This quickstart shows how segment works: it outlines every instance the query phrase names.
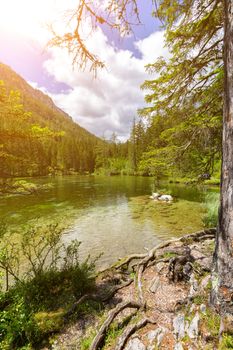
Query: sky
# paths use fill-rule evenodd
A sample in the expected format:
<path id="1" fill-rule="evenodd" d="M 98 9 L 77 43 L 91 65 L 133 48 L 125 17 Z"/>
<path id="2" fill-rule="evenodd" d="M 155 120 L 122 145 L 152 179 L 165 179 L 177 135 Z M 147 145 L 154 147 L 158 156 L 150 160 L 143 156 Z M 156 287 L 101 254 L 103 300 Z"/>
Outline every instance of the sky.
<path id="1" fill-rule="evenodd" d="M 167 50 L 164 46 L 164 34 L 160 27 L 160 23 L 151 16 L 152 9 L 150 0 L 138 0 L 141 17 L 142 25 L 135 27 L 134 34 L 127 38 L 121 39 L 111 31 L 99 29 L 88 39 L 88 45 L 105 63 L 105 68 L 99 71 L 96 78 L 88 71 L 81 72 L 77 66 L 72 66 L 72 58 L 65 49 L 57 48 L 47 48 L 46 45 L 52 35 L 48 25 L 52 24 L 58 33 L 64 33 L 67 29 L 67 21 L 78 0 L 7 0 L 0 0 L 0 62 L 7 64 L 19 74 L 33 86 L 48 94 L 58 106 L 66 112 L 80 125 L 96 135 L 101 137 L 110 138 L 113 132 L 117 134 L 120 141 L 128 139 L 133 119 L 137 114 L 137 109 L 145 106 L 144 93 L 139 86 L 147 79 L 152 78 L 145 72 L 145 65 L 153 62 L 160 56 L 167 56 Z"/>

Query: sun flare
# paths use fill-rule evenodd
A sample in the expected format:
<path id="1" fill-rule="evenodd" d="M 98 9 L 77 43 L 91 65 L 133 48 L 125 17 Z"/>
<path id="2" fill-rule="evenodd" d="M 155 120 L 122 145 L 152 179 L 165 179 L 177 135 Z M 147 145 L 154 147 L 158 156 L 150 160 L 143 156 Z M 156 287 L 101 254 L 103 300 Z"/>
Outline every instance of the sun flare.
<path id="1" fill-rule="evenodd" d="M 71 9 L 76 5 L 74 0 L 63 1 L 59 0 L 44 0 L 40 1 L 28 0 L 7 0 L 9 1 L 0 0 L 0 32 L 6 35 L 12 34 L 16 37 L 21 36 L 32 39 L 44 44 L 49 39 L 50 35 L 48 27 L 51 24 L 59 23 L 59 27 L 65 25 L 65 21 L 60 20 L 62 16 L 64 17 L 65 10 L 70 7 Z"/>

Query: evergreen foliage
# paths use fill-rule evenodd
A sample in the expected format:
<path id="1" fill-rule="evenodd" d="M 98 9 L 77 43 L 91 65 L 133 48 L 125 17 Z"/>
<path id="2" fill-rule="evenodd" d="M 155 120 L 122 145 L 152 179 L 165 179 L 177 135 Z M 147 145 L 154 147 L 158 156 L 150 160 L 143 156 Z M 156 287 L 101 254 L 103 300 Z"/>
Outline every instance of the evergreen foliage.
<path id="1" fill-rule="evenodd" d="M 102 144 L 102 141 L 82 128 L 77 124 L 73 122 L 71 118 L 53 104 L 52 100 L 41 92 L 32 88 L 20 77 L 5 65 L 0 64 L 0 76 L 3 79 L 0 84 L 0 114 L 1 118 L 0 129 L 0 177 L 33 176 L 52 174 L 59 174 L 77 172 L 82 173 L 89 172 L 93 172 L 95 165 L 95 149 L 98 144 Z"/>
<path id="2" fill-rule="evenodd" d="M 223 84 L 223 63 L 222 52 L 223 32 L 222 1 L 209 1 L 199 0 L 194 2 L 190 1 L 171 1 L 161 0 L 159 4 L 157 15 L 162 22 L 165 29 L 166 45 L 169 49 L 169 58 L 160 57 L 156 62 L 148 65 L 146 69 L 156 77 L 151 80 L 145 81 L 142 88 L 149 91 L 145 98 L 149 106 L 139 111 L 140 115 L 149 118 L 150 125 L 147 131 L 147 139 L 150 140 L 146 150 L 148 156 L 152 164 L 158 153 L 162 154 L 161 161 L 166 158 L 166 165 L 176 171 L 179 175 L 186 174 L 193 176 L 204 173 L 213 174 L 215 162 L 219 160 L 221 151 L 221 131 Z M 148 154 L 151 147 L 158 151 Z"/>

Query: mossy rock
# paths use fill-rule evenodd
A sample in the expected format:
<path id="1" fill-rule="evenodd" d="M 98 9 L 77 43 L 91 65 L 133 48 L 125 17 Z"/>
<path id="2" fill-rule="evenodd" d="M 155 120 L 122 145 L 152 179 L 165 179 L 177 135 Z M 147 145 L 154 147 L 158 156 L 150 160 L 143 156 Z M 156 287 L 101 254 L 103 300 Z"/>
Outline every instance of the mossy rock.
<path id="1" fill-rule="evenodd" d="M 39 312 L 34 315 L 34 318 L 37 325 L 42 334 L 46 334 L 54 332 L 60 330 L 64 323 L 63 314 L 64 316 L 64 310 L 57 310 L 59 311 L 47 312 Z"/>

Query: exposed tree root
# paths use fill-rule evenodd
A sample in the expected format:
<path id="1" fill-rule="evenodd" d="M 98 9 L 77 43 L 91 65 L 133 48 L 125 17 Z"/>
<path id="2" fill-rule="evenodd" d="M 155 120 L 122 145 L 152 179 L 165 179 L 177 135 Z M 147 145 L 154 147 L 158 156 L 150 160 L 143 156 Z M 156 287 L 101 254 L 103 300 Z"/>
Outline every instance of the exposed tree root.
<path id="1" fill-rule="evenodd" d="M 112 298 L 116 292 L 125 287 L 129 286 L 133 281 L 133 279 L 131 279 L 117 286 L 114 286 L 108 293 L 102 294 L 98 293 L 86 294 L 76 301 L 66 313 L 64 316 L 65 319 L 69 318 L 72 314 L 76 311 L 77 307 L 83 303 L 88 300 L 91 300 L 99 302 L 105 302 Z"/>
<path id="2" fill-rule="evenodd" d="M 119 264 L 115 266 L 116 269 L 120 269 L 122 267 L 126 265 L 127 267 L 132 260 L 145 258 L 148 255 L 146 254 L 133 254 L 131 255 L 130 255 Z"/>
<path id="3" fill-rule="evenodd" d="M 160 262 L 170 262 L 170 271 L 173 279 L 177 279 L 176 272 L 176 267 L 182 267 L 182 272 L 185 273 L 183 269 L 189 267 L 194 270 L 193 262 L 193 258 L 190 254 L 190 250 L 186 249 L 182 256 L 180 256 L 173 258 L 156 258 L 156 254 L 158 250 L 168 247 L 174 243 L 181 242 L 182 246 L 186 246 L 192 242 L 199 242 L 208 239 L 213 239 L 217 229 L 209 229 L 185 236 L 164 242 L 157 245 L 146 254 L 133 254 L 128 257 L 117 265 L 113 267 L 113 272 L 124 266 L 128 267 L 131 261 L 135 259 L 141 259 L 138 263 L 131 266 L 132 268 L 136 266 L 137 267 L 137 271 L 135 279 L 135 283 L 138 293 L 138 301 L 128 301 L 117 305 L 116 308 L 110 311 L 107 318 L 101 327 L 98 333 L 94 339 L 89 350 L 99 350 L 103 343 L 106 333 L 114 319 L 120 312 L 126 308 L 143 309 L 145 310 L 146 305 L 144 300 L 142 279 L 144 271 L 148 265 Z M 132 283 L 132 279 L 115 287 L 104 297 L 97 294 L 86 295 L 79 299 L 71 308 L 66 315 L 72 314 L 79 304 L 89 299 L 103 302 L 111 298 L 118 290 L 127 286 Z M 157 323 L 145 317 L 139 322 L 137 324 L 128 326 L 118 341 L 115 350 L 123 350 L 126 343 L 129 338 L 133 333 L 142 328 L 148 323 Z"/>
<path id="4" fill-rule="evenodd" d="M 156 322 L 147 318 L 143 318 L 145 319 L 140 320 L 137 324 L 131 325 L 125 329 L 125 330 L 119 340 L 115 348 L 115 350 L 123 350 L 126 343 L 130 336 L 137 331 L 142 328 L 147 324 L 149 323 L 156 324 Z"/>
<path id="5" fill-rule="evenodd" d="M 138 270 L 136 277 L 136 281 L 138 293 L 138 299 L 141 304 L 144 304 L 145 303 L 144 298 L 142 286 L 142 274 L 143 276 L 144 267 L 143 265 L 139 265 Z"/>
<path id="6" fill-rule="evenodd" d="M 143 273 L 145 269 L 148 265 L 150 263 L 154 260 L 156 256 L 156 252 L 160 249 L 165 248 L 174 243 L 178 242 L 182 242 L 184 244 L 191 239 L 196 242 L 199 242 L 203 240 L 210 239 L 214 238 L 215 232 L 216 234 L 216 229 L 210 229 L 201 231 L 182 237 L 174 239 L 161 243 L 157 245 L 149 251 L 147 255 L 137 264 L 137 272 L 135 284 L 136 284 L 138 292 L 138 298 L 139 302 L 143 304 L 145 303 L 143 294 L 142 285 L 142 279 Z M 176 266 L 178 261 L 182 267 L 188 262 L 194 262 L 190 254 L 190 248 L 184 256 L 179 257 L 170 259 L 164 259 L 166 260 L 161 259 L 158 261 L 163 261 L 170 262 L 170 271 L 173 266 L 171 273 L 172 274 L 171 278 L 173 281 L 181 279 L 181 276 L 178 276 L 178 271 L 173 271 L 175 264 Z M 182 271 L 183 274 L 183 268 Z"/>
<path id="7" fill-rule="evenodd" d="M 99 331 L 93 341 L 91 345 L 89 350 L 98 350 L 103 342 L 105 337 L 105 335 L 108 329 L 115 318 L 120 312 L 127 308 L 132 308 L 139 309 L 143 307 L 144 306 L 134 301 L 127 301 L 117 305 L 117 307 L 115 309 L 111 310 L 111 311 L 108 316 L 104 323 L 102 325 Z"/>

